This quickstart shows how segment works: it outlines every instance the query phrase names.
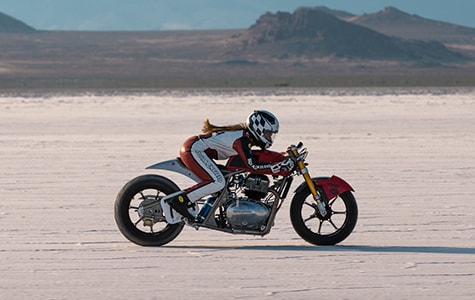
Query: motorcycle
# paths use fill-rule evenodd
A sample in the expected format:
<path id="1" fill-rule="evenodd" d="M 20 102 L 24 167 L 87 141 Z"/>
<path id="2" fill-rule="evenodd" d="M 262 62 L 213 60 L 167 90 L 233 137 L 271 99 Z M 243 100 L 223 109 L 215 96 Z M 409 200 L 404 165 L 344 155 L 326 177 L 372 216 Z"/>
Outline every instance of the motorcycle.
<path id="1" fill-rule="evenodd" d="M 120 190 L 115 201 L 115 219 L 121 233 L 130 241 L 141 246 L 161 246 L 173 241 L 180 233 L 186 224 L 197 229 L 201 227 L 233 234 L 243 234 L 264 236 L 270 232 L 277 214 L 288 194 L 294 177 L 300 174 L 305 180 L 296 189 L 290 205 L 290 217 L 293 228 L 301 238 L 314 245 L 334 245 L 346 239 L 352 232 L 357 222 L 358 210 L 352 187 L 346 181 L 336 176 L 311 178 L 305 162 L 308 152 L 301 142 L 297 145 L 290 145 L 284 153 L 265 150 L 252 151 L 256 162 L 280 162 L 289 157 L 294 164 L 288 169 L 283 168 L 275 173 L 248 169 L 239 156 L 230 157 L 224 165 L 219 165 L 226 181 L 225 188 L 205 200 L 201 199 L 188 208 L 189 213 L 196 216 L 195 220 L 184 219 L 180 222 L 173 224 L 167 223 L 160 200 L 166 195 L 177 192 L 181 189 L 171 180 L 163 176 L 154 174 L 142 175 L 131 180 Z M 199 183 L 199 178 L 181 162 L 180 157 L 150 166 L 146 169 L 157 169 L 177 172 Z"/>

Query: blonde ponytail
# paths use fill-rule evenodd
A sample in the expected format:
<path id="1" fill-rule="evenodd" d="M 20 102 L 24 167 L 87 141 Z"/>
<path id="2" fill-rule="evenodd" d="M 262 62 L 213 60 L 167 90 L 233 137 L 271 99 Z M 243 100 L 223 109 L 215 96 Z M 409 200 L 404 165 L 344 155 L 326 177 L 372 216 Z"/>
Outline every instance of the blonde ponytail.
<path id="1" fill-rule="evenodd" d="M 223 126 L 218 126 L 214 125 L 209 122 L 209 119 L 206 119 L 203 125 L 202 132 L 206 134 L 217 132 L 226 131 L 237 131 L 246 129 L 246 125 L 243 123 L 233 125 Z"/>

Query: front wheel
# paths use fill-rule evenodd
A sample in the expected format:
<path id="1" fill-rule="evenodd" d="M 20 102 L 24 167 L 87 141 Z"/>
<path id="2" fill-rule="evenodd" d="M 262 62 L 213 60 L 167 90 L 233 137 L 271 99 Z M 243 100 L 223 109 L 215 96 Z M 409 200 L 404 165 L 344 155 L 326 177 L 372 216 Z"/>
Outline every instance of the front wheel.
<path id="1" fill-rule="evenodd" d="M 119 229 L 124 236 L 132 242 L 142 246 L 160 246 L 170 242 L 178 236 L 184 227 L 184 223 L 168 224 L 164 216 L 159 200 L 165 195 L 178 191 L 179 189 L 173 182 L 164 177 L 156 175 L 143 175 L 132 180 L 125 185 L 118 194 L 115 203 L 115 219 Z M 148 204 L 147 209 L 143 207 Z"/>
<path id="2" fill-rule="evenodd" d="M 312 244 L 317 245 L 334 245 L 342 241 L 350 235 L 356 225 L 358 213 L 357 203 L 352 193 L 348 191 L 329 201 L 327 207 L 328 214 L 324 216 L 321 215 L 316 205 L 316 203 L 308 188 L 296 193 L 292 201 L 290 209 L 290 216 L 292 224 L 295 230 L 303 239 Z"/>

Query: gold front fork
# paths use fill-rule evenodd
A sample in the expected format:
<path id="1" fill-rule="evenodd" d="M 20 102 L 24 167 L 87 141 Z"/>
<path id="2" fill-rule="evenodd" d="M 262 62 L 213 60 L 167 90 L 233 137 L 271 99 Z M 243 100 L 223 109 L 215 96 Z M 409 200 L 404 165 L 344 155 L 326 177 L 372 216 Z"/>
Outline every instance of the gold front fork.
<path id="1" fill-rule="evenodd" d="M 326 206 L 325 204 L 321 197 L 320 193 L 318 192 L 305 164 L 302 159 L 298 159 L 297 164 L 298 168 L 308 186 L 313 197 L 316 202 L 318 209 L 320 213 L 324 218 L 327 214 Z M 299 150 L 295 147 L 292 148 L 292 153 L 295 158 L 299 155 L 298 151 Z"/>

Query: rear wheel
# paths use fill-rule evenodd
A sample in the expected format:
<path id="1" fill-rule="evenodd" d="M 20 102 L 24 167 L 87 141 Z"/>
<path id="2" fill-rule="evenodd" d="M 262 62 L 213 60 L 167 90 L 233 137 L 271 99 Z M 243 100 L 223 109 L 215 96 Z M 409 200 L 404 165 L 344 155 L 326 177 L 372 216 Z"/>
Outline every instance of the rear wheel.
<path id="1" fill-rule="evenodd" d="M 352 193 L 348 191 L 343 193 L 337 197 L 328 201 L 327 209 L 328 213 L 325 217 L 321 215 L 317 207 L 316 202 L 308 189 L 304 189 L 295 195 L 292 201 L 290 209 L 290 216 L 292 224 L 295 230 L 303 239 L 312 244 L 317 245 L 334 245 L 342 241 L 350 235 L 356 225 L 358 213 L 357 203 Z"/>
<path id="2" fill-rule="evenodd" d="M 168 243 L 175 239 L 180 233 L 184 227 L 184 223 L 170 224 L 167 223 L 159 200 L 164 196 L 180 190 L 173 182 L 164 177 L 156 175 L 143 175 L 132 180 L 125 185 L 118 194 L 115 201 L 115 219 L 119 229 L 124 236 L 132 242 L 142 246 L 160 246 Z M 151 207 L 143 208 L 147 204 L 152 204 Z"/>

